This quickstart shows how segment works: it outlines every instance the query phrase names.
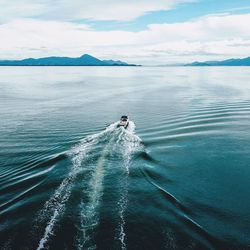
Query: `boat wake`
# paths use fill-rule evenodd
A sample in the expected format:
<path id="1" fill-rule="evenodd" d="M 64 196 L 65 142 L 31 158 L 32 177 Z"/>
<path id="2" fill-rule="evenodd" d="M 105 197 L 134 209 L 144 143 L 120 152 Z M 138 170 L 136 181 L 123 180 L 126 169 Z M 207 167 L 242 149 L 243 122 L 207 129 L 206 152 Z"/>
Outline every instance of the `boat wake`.
<path id="1" fill-rule="evenodd" d="M 127 129 L 115 126 L 113 130 L 105 137 L 106 143 L 93 170 L 90 178 L 88 190 L 87 189 L 88 199 L 86 203 L 83 199 L 80 205 L 80 216 L 81 220 L 79 233 L 77 237 L 77 243 L 78 249 L 93 249 L 97 248 L 93 239 L 94 238 L 95 230 L 99 223 L 99 211 L 98 211 L 103 193 L 103 186 L 106 170 L 109 164 L 109 159 L 114 155 L 122 155 L 122 162 L 119 162 L 122 168 L 122 176 L 120 179 L 120 197 L 118 203 L 119 218 L 118 233 L 119 231 L 117 238 L 120 242 L 122 249 L 126 249 L 125 238 L 125 213 L 128 201 L 128 182 L 130 161 L 134 152 L 139 149 L 141 140 L 134 134 L 135 125 L 131 120 Z"/>
<path id="2" fill-rule="evenodd" d="M 82 196 L 79 206 L 79 225 L 77 234 L 75 240 L 76 245 L 78 249 L 96 249 L 94 241 L 95 230 L 99 223 L 99 210 L 104 190 L 104 181 L 107 168 L 109 164 L 109 160 L 112 155 L 119 153 L 122 157 L 121 166 L 122 176 L 120 180 L 120 197 L 118 203 L 119 218 L 118 233 L 117 238 L 120 242 L 121 248 L 126 250 L 125 236 L 125 213 L 128 202 L 128 187 L 129 169 L 133 153 L 141 147 L 141 139 L 134 133 L 135 125 L 131 120 L 128 127 L 129 128 L 117 127 L 118 123 L 114 123 L 109 126 L 102 132 L 89 136 L 84 139 L 67 153 L 68 157 L 71 159 L 72 163 L 68 176 L 62 182 L 50 199 L 45 204 L 36 221 L 37 228 L 42 224 L 46 224 L 45 228 L 39 241 L 37 248 L 38 250 L 43 249 L 48 247 L 50 238 L 55 234 L 55 227 L 64 214 L 67 203 L 71 195 L 76 180 L 83 170 L 87 169 L 89 173 L 87 186 L 85 183 L 81 190 Z"/>

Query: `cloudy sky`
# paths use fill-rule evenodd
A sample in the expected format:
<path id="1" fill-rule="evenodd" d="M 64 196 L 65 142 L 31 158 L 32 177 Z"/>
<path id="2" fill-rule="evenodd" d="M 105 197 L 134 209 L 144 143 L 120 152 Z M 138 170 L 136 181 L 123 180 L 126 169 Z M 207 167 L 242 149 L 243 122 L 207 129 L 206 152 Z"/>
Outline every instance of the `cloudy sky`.
<path id="1" fill-rule="evenodd" d="M 195 61 L 200 60 L 215 60 L 236 57 L 245 57 L 250 56 L 250 0 L 244 0 L 119 0 L 7 0 L 0 0 L 0 59 L 17 59 L 29 57 L 62 56 L 68 56 L 77 57 L 83 54 L 87 53 L 102 59 L 118 59 L 133 63 L 139 63 L 149 65 L 153 65 Z"/>

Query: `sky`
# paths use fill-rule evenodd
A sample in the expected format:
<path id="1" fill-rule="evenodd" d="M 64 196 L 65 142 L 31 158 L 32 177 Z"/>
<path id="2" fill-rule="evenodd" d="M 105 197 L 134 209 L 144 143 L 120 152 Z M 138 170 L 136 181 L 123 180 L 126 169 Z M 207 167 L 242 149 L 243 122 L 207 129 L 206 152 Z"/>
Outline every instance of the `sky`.
<path id="1" fill-rule="evenodd" d="M 90 54 L 101 59 L 111 59 L 146 65 L 162 65 L 191 62 L 195 61 L 220 60 L 231 58 L 240 58 L 250 56 L 250 0 L 122 0 L 10 0 L 0 0 L 0 59 L 19 59 L 31 57 L 35 58 L 51 56 L 61 56 L 78 57 L 84 54 Z"/>

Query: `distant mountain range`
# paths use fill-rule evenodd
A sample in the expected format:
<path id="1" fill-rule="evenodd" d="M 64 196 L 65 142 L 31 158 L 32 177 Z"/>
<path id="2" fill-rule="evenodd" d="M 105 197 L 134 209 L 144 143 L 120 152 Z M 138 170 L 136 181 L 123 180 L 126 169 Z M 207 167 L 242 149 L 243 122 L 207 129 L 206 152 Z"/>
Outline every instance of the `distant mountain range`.
<path id="1" fill-rule="evenodd" d="M 125 62 L 120 61 L 108 60 L 101 60 L 90 55 L 86 54 L 85 54 L 80 57 L 76 58 L 64 57 L 50 57 L 34 59 L 35 58 L 29 58 L 21 60 L 0 60 L 0 66 L 138 66 L 134 64 L 129 64 Z"/>
<path id="2" fill-rule="evenodd" d="M 250 57 L 246 57 L 248 58 L 238 59 L 231 59 L 220 61 L 212 61 L 198 62 L 194 62 L 190 64 L 186 64 L 185 66 L 250 66 Z"/>

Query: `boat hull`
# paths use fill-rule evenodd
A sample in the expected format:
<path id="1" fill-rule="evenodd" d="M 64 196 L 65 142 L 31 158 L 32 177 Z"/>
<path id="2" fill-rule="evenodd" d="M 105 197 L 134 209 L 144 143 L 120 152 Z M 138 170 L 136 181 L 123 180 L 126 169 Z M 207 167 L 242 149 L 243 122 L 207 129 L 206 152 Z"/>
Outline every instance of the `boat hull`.
<path id="1" fill-rule="evenodd" d="M 118 124 L 117 128 L 118 127 L 124 127 L 126 129 L 128 127 L 129 123 L 128 121 L 127 123 L 123 125 L 124 124 Z"/>

